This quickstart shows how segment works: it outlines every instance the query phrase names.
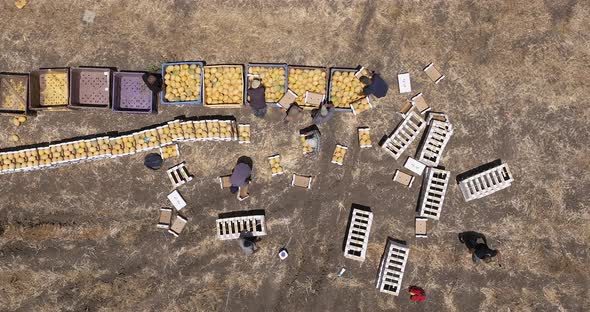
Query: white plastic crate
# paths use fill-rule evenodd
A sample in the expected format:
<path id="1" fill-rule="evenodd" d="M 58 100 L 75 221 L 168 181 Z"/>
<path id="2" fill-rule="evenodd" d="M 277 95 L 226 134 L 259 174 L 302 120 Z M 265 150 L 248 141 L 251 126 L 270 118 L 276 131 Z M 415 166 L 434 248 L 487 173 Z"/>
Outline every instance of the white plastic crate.
<path id="1" fill-rule="evenodd" d="M 221 240 L 231 240 L 240 238 L 241 233 L 245 231 L 250 235 L 257 237 L 266 235 L 265 219 L 264 215 L 254 215 L 250 216 L 235 217 L 225 218 L 216 219 L 217 237 Z"/>
<path id="2" fill-rule="evenodd" d="M 430 218 L 435 220 L 439 220 L 444 201 L 448 187 L 450 176 L 450 172 L 445 170 L 430 167 L 426 169 L 419 199 L 419 216 Z"/>
<path id="3" fill-rule="evenodd" d="M 419 135 L 426 124 L 423 118 L 412 110 L 406 114 L 405 119 L 399 124 L 391 135 L 385 141 L 382 146 L 383 149 L 396 159 L 398 159 L 402 154 L 412 143 Z"/>
<path id="4" fill-rule="evenodd" d="M 372 221 L 373 216 L 372 212 L 363 210 L 357 208 L 353 208 L 350 225 L 347 235 L 344 253 L 344 257 L 361 262 L 365 260 Z"/>
<path id="5" fill-rule="evenodd" d="M 402 288 L 402 282 L 405 269 L 409 254 L 409 248 L 405 245 L 399 243 L 391 239 L 388 239 L 383 257 L 381 260 L 376 286 L 379 291 L 397 296 Z"/>
<path id="6" fill-rule="evenodd" d="M 509 187 L 514 180 L 507 164 L 501 163 L 500 165 L 465 179 L 459 182 L 459 187 L 466 201 L 484 197 L 491 194 L 506 188 Z"/>

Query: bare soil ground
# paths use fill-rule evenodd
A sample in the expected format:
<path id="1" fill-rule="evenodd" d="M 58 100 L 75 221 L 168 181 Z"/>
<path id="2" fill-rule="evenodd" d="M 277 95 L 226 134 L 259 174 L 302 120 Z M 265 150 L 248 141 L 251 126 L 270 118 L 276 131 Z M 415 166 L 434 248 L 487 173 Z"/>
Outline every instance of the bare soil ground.
<path id="1" fill-rule="evenodd" d="M 542 311 L 586 311 L 590 305 L 589 238 L 590 166 L 589 41 L 590 5 L 585 1 L 342 1 L 338 2 L 282 1 L 32 1 L 22 10 L 17 10 L 11 0 L 0 2 L 0 70 L 27 71 L 40 67 L 90 65 L 112 66 L 138 71 L 165 61 L 205 60 L 209 63 L 285 62 L 291 64 L 353 67 L 360 64 L 380 70 L 393 88 L 373 110 L 362 115 L 338 114 L 330 124 L 322 127 L 324 149 L 316 161 L 301 156 L 296 131 L 308 124 L 284 125 L 278 110 L 271 110 L 264 120 L 255 119 L 247 108 L 239 110 L 192 107 L 160 107 L 160 114 L 150 116 L 81 111 L 41 113 L 17 129 L 3 116 L 0 127 L 0 148 L 11 147 L 8 136 L 16 132 L 24 145 L 104 132 L 130 130 L 182 116 L 228 114 L 253 125 L 253 144 L 213 143 L 186 143 L 181 145 L 181 158 L 197 178 L 180 189 L 189 204 L 187 228 L 177 240 L 154 226 L 171 186 L 164 172 L 150 172 L 142 166 L 142 155 L 88 163 L 51 170 L 0 176 L 0 311 Z M 401 164 L 377 148 L 361 151 L 356 143 L 356 126 L 371 126 L 374 140 L 392 130 L 401 119 L 396 113 L 407 98 L 396 93 L 396 74 L 410 72 L 414 91 L 421 91 L 436 111 L 447 112 L 456 128 L 442 164 L 455 175 L 499 157 L 508 163 L 516 179 L 511 187 L 486 198 L 466 203 L 454 182 L 449 190 L 440 222 L 431 223 L 431 237 L 418 240 L 413 237 L 413 220 L 421 180 L 408 190 L 390 180 Z M 399 298 L 379 293 L 373 285 L 387 236 L 408 241 L 411 249 L 403 286 L 420 285 L 428 291 L 428 301 L 413 305 L 403 291 Z M 265 209 L 269 235 L 259 243 L 259 252 L 247 258 L 234 243 L 215 239 L 214 221 L 220 212 Z M 375 217 L 366 261 L 362 264 L 344 259 L 340 248 L 352 202 L 372 207 Z M 254 158 L 255 174 L 250 199 L 241 203 L 218 187 L 216 176 L 228 173 L 240 154 Z M 482 231 L 504 255 L 504 266 L 474 265 L 456 234 L 466 230 Z M 280 152 L 289 174 L 271 179 L 265 157 Z M 291 172 L 317 176 L 311 191 L 288 188 Z M 342 168 L 329 163 L 332 147 L 338 142 L 352 147 Z M 448 77 L 439 85 L 434 85 L 420 70 L 433 60 Z M 97 13 L 93 24 L 81 22 L 85 8 Z M 290 257 L 282 263 L 275 254 L 286 244 Z M 342 266 L 348 269 L 341 279 L 335 274 Z"/>

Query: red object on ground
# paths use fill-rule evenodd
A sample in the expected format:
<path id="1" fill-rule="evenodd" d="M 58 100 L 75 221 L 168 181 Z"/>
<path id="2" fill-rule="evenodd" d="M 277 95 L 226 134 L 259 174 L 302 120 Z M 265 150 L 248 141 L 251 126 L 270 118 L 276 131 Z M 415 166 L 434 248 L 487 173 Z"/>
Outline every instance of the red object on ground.
<path id="1" fill-rule="evenodd" d="M 411 295 L 410 300 L 418 302 L 425 301 L 426 297 L 425 291 L 421 288 L 415 286 L 411 286 L 408 290 L 409 291 Z"/>
<path id="2" fill-rule="evenodd" d="M 425 301 L 426 297 L 425 295 L 412 295 L 410 299 L 411 301 L 422 302 L 420 301 Z"/>

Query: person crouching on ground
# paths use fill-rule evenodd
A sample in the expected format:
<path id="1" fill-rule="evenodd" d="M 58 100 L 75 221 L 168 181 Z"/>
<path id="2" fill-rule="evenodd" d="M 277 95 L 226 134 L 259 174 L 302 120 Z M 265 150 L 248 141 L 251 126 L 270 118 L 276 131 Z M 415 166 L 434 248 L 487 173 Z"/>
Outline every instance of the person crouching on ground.
<path id="1" fill-rule="evenodd" d="M 247 92 L 249 99 L 247 103 L 252 109 L 255 116 L 258 117 L 264 117 L 267 111 L 267 107 L 265 97 L 265 90 L 264 86 L 262 86 L 260 78 L 254 78 L 251 82 L 250 87 Z"/>
<path id="2" fill-rule="evenodd" d="M 313 124 L 318 125 L 325 123 L 326 123 L 330 120 L 331 120 L 334 114 L 334 105 L 330 102 L 322 104 L 320 108 L 312 111 L 311 116 L 312 114 L 312 120 Z"/>
<path id="3" fill-rule="evenodd" d="M 252 162 L 250 158 L 244 156 L 239 158 L 235 167 L 234 168 L 230 177 L 231 186 L 230 187 L 230 192 L 234 194 L 238 192 L 240 187 L 246 187 L 249 183 L 251 179 L 252 167 Z"/>
<path id="4" fill-rule="evenodd" d="M 362 76 L 358 79 L 366 86 L 363 89 L 362 95 L 367 96 L 372 95 L 377 98 L 381 98 L 387 95 L 388 90 L 388 86 L 386 82 L 381 78 L 380 74 L 374 72 L 369 76 Z"/>

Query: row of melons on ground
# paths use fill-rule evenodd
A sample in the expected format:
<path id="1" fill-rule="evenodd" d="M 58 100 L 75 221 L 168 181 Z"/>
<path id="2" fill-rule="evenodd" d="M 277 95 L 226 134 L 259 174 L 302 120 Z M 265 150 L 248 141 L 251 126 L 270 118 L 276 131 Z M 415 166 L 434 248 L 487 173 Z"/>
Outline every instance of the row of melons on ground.
<path id="1" fill-rule="evenodd" d="M 240 143 L 250 143 L 250 125 L 238 125 L 235 120 L 229 118 L 224 120 L 203 118 L 198 120 L 191 120 L 177 119 L 162 125 L 154 126 L 131 133 L 117 136 L 100 136 L 88 139 L 75 140 L 36 147 L 25 147 L 0 153 L 0 174 L 33 170 L 48 168 L 90 160 L 119 157 L 159 148 L 162 155 L 168 157 L 179 155 L 177 149 L 162 149 L 177 142 L 204 141 L 236 141 L 243 139 Z M 238 129 L 243 129 L 244 133 L 238 133 Z"/>

